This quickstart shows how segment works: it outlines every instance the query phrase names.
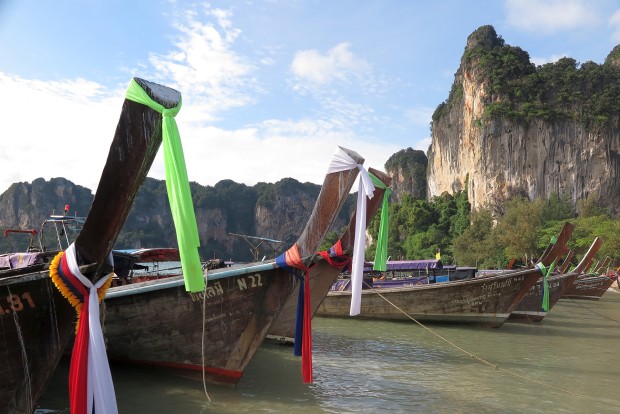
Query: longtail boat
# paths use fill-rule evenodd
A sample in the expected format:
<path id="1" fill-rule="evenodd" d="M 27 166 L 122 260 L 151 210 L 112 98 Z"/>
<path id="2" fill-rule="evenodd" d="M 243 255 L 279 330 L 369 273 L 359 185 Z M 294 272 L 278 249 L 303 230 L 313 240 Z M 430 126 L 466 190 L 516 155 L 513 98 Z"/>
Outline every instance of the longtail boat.
<path id="1" fill-rule="evenodd" d="M 24 267 L 0 268 L 0 321 L 2 339 L 0 343 L 0 413 L 32 413 L 50 378 L 68 342 L 75 332 L 76 312 L 73 307 L 54 285 L 50 277 L 50 266 L 58 252 L 52 251 L 26 253 L 21 256 Z M 76 261 L 81 273 L 94 284 L 110 274 L 113 265 L 108 260 L 113 245 L 129 213 L 136 195 L 153 161 L 162 141 L 162 115 L 148 106 L 125 99 L 106 163 L 100 179 L 92 206 L 74 243 Z M 151 99 L 166 108 L 174 108 L 180 103 L 180 95 L 177 91 L 134 77 L 135 81 Z"/>
<path id="2" fill-rule="evenodd" d="M 362 291 L 361 310 L 360 317 L 367 319 L 406 320 L 414 319 L 421 322 L 472 324 L 500 328 L 531 287 L 537 282 L 542 273 L 540 265 L 534 268 L 521 270 L 511 270 L 484 277 L 412 286 L 408 287 L 368 289 Z M 351 299 L 351 291 L 330 291 L 318 309 L 317 316 L 343 317 L 349 315 L 349 303 Z M 574 228 L 572 224 L 566 223 L 556 242 L 549 246 L 538 262 L 547 268 L 563 250 Z"/>
<path id="3" fill-rule="evenodd" d="M 547 309 L 543 306 L 543 302 L 545 286 L 544 278 L 541 278 L 528 292 L 509 317 L 509 321 L 515 321 L 526 322 L 524 321 L 541 322 L 551 309 L 559 300 L 567 290 L 583 272 L 599 250 L 603 243 L 601 239 L 596 237 L 589 249 L 580 262 L 574 269 L 567 273 L 563 273 L 562 269 L 566 269 L 567 264 L 570 260 L 571 255 L 565 259 L 558 272 L 550 274 L 547 278 L 548 300 Z"/>
<path id="4" fill-rule="evenodd" d="M 598 300 L 611 286 L 617 278 L 613 273 L 609 274 L 598 274 L 594 272 L 600 271 L 604 263 L 606 267 L 611 262 L 611 258 L 606 258 L 605 261 L 593 266 L 594 257 L 592 257 L 584 266 L 582 273 L 572 280 L 568 285 L 563 292 L 562 297 L 574 299 L 581 299 Z"/>
<path id="5" fill-rule="evenodd" d="M 585 274 L 575 278 L 562 295 L 565 298 L 578 299 L 599 300 L 607 291 L 617 279 L 617 275 L 613 272 L 610 274 Z"/>
<path id="6" fill-rule="evenodd" d="M 356 212 L 354 212 L 347 228 L 337 243 L 327 252 L 318 257 L 316 263 L 310 268 L 310 281 L 311 309 L 312 315 L 316 314 L 320 304 L 328 293 L 344 267 L 350 263 L 355 237 Z M 269 330 L 268 338 L 277 342 L 293 342 L 296 328 L 299 285 L 298 283 Z M 375 187 L 373 198 L 369 200 L 367 205 L 365 227 L 370 223 L 378 209 L 382 206 L 386 191 L 391 184 L 391 177 L 382 172 L 369 167 L 369 173 L 375 176 L 383 185 Z"/>
<path id="7" fill-rule="evenodd" d="M 118 361 L 162 367 L 187 374 L 193 373 L 209 382 L 235 385 L 240 380 L 246 367 L 265 338 L 270 327 L 295 287 L 296 279 L 288 270 L 289 259 L 302 269 L 310 265 L 320 245 L 347 198 L 364 160 L 354 151 L 338 148 L 335 160 L 345 158 L 353 165 L 339 170 L 329 169 L 310 218 L 297 242 L 286 252 L 287 263 L 282 263 L 279 258 L 240 266 L 206 271 L 206 288 L 203 292 L 189 293 L 184 290 L 182 276 L 131 284 L 110 288 L 105 299 L 106 310 L 105 325 L 109 359 Z"/>

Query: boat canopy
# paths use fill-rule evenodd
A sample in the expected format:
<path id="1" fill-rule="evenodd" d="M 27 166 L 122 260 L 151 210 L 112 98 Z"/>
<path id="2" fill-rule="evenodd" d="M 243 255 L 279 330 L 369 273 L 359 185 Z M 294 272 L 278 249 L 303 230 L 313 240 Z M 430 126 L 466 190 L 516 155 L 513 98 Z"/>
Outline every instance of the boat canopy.
<path id="1" fill-rule="evenodd" d="M 397 261 L 386 261 L 386 271 L 394 271 L 419 270 L 427 270 L 425 269 L 441 270 L 443 267 L 441 260 L 433 259 L 427 260 L 419 260 Z M 372 271 L 373 262 L 366 262 L 365 264 L 364 271 Z"/>

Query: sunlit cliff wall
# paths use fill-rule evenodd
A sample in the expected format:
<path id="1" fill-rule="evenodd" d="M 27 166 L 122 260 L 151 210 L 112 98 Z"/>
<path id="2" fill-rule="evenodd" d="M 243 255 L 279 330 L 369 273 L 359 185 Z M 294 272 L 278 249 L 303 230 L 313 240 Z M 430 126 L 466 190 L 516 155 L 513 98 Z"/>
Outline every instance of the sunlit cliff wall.
<path id="1" fill-rule="evenodd" d="M 578 69 L 574 60 L 567 58 L 541 68 L 530 63 L 528 54 L 517 47 L 506 45 L 491 26 L 483 26 L 470 35 L 448 99 L 438 107 L 433 116 L 431 145 L 428 155 L 428 197 L 464 189 L 468 177 L 468 196 L 473 208 L 500 203 L 516 194 L 547 198 L 550 194 L 569 195 L 574 202 L 593 193 L 598 193 L 602 205 L 618 217 L 620 209 L 620 45 L 613 50 L 601 66 L 589 61 Z"/>

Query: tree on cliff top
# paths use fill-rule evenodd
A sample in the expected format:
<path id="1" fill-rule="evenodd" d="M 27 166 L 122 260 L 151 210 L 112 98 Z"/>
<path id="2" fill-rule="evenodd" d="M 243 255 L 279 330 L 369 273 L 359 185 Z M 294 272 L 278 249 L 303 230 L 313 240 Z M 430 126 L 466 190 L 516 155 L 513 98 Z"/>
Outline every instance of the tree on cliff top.
<path id="1" fill-rule="evenodd" d="M 581 123 L 587 128 L 598 128 L 612 125 L 613 120 L 620 114 L 620 45 L 615 47 L 607 57 L 604 64 L 600 65 L 590 61 L 580 65 L 571 57 L 564 57 L 553 63 L 549 63 L 536 67 L 530 60 L 529 54 L 518 47 L 507 45 L 491 26 L 486 25 L 479 28 L 468 37 L 466 46 L 448 100 L 439 104 L 433 115 L 433 122 L 438 122 L 447 112 L 450 107 L 460 101 L 464 73 L 472 74 L 478 83 L 486 85 L 487 95 L 483 118 L 479 122 L 496 118 L 506 118 L 516 122 L 527 122 L 537 119 L 548 121 L 568 119 Z"/>

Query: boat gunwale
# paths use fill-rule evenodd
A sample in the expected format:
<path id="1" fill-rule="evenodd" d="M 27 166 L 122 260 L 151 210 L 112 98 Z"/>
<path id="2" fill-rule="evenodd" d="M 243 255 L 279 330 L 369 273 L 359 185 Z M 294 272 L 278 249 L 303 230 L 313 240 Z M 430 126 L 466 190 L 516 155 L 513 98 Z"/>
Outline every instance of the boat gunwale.
<path id="1" fill-rule="evenodd" d="M 490 276 L 444 282 L 440 282 L 428 284 L 422 284 L 411 286 L 406 286 L 390 288 L 375 288 L 362 290 L 362 294 L 373 294 L 379 292 L 387 292 L 385 293 L 400 292 L 414 290 L 437 289 L 455 286 L 459 286 L 464 284 L 471 285 L 477 285 L 481 283 L 486 283 L 490 281 L 504 280 L 509 278 L 520 277 L 520 276 L 527 277 L 533 273 L 541 270 L 537 268 L 513 271 L 507 271 L 506 273 Z M 340 294 L 351 294 L 351 291 L 343 291 L 331 290 L 329 295 Z"/>
<path id="2" fill-rule="evenodd" d="M 105 299 L 109 299 L 136 294 L 138 292 L 144 292 L 160 290 L 184 286 L 184 280 L 183 275 L 169 277 L 128 284 L 110 288 L 106 294 Z M 251 264 L 253 265 L 221 269 L 209 270 L 207 274 L 203 275 L 208 286 L 210 281 L 220 280 L 256 272 L 261 272 L 278 269 L 275 259 L 268 262 Z"/>

